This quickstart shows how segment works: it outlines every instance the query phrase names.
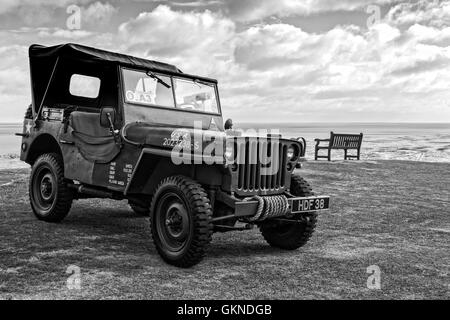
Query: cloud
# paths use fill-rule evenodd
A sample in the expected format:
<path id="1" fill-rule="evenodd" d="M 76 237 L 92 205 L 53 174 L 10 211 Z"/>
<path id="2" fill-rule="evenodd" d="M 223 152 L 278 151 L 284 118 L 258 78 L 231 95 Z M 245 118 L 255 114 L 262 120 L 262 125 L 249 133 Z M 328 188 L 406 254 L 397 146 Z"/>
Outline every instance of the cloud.
<path id="1" fill-rule="evenodd" d="M 237 21 L 256 21 L 271 16 L 277 16 L 282 17 L 294 15 L 308 15 L 321 12 L 348 11 L 353 11 L 365 9 L 368 5 L 385 5 L 398 2 L 400 0 L 342 0 L 338 1 L 322 0 L 249 0 L 245 1 L 237 0 L 224 1 L 224 11 Z"/>
<path id="2" fill-rule="evenodd" d="M 392 7 L 387 14 L 386 18 L 389 23 L 399 26 L 404 25 L 422 24 L 442 28 L 440 27 L 450 26 L 450 1 L 432 0 L 434 1 L 426 0 L 420 0 L 416 2 L 403 2 Z"/>
<path id="3" fill-rule="evenodd" d="M 235 23 L 219 14 L 208 10 L 201 12 L 184 12 L 175 11 L 164 5 L 160 5 L 150 12 L 141 13 L 138 17 L 119 26 L 118 36 L 128 52 L 149 58 L 163 58 L 193 71 L 202 72 L 214 72 L 215 64 L 220 64 L 224 57 L 232 56 L 232 42 L 235 35 Z"/>
<path id="4" fill-rule="evenodd" d="M 2 0 L 2 3 L 0 7 L 0 14 L 10 12 L 22 8 L 39 8 L 44 6 L 54 8 L 64 8 L 72 4 L 83 5 L 90 2 L 92 0 Z"/>
<path id="5" fill-rule="evenodd" d="M 299 28 L 286 24 L 259 25 L 250 28 L 237 35 L 235 54 L 236 63 L 248 70 L 247 83 L 240 88 L 237 86 L 229 88 L 229 93 L 245 97 L 247 102 L 262 110 L 270 110 L 270 105 L 282 107 L 285 114 L 295 115 L 299 110 L 305 115 L 319 114 L 319 110 L 327 110 L 330 116 L 334 117 L 343 109 L 354 117 L 373 114 L 379 118 L 381 112 L 386 112 L 393 119 L 405 118 L 413 115 L 425 119 L 438 110 L 450 115 L 449 105 L 450 95 L 445 87 L 450 81 L 450 48 L 442 46 L 443 41 L 448 41 L 449 30 L 416 25 L 402 31 L 398 26 L 392 25 L 384 20 L 367 30 L 356 27 L 336 27 L 330 31 L 318 34 L 305 32 Z M 388 119 L 372 118 L 378 121 Z M 237 98 L 231 103 L 237 103 Z"/>
<path id="6" fill-rule="evenodd" d="M 63 41 L 78 41 L 84 39 L 93 35 L 93 33 L 85 30 L 70 30 L 58 28 L 40 28 L 37 34 L 37 36 L 40 38 L 56 40 L 59 39 Z"/>
<path id="7" fill-rule="evenodd" d="M 83 7 L 81 11 L 83 24 L 84 22 L 89 26 L 97 26 L 101 25 L 105 26 L 110 22 L 114 15 L 118 14 L 118 9 L 107 3 L 96 2 L 86 7 Z"/>
<path id="8" fill-rule="evenodd" d="M 426 44 L 432 44 L 437 46 L 446 47 L 450 46 L 450 27 L 446 27 L 441 29 L 422 25 L 416 24 L 412 26 L 406 31 L 405 36 L 413 38 L 417 40 L 418 42 Z"/>
<path id="9" fill-rule="evenodd" d="M 224 1 L 216 0 L 208 0 L 188 1 L 190 0 L 182 2 L 183 1 L 173 1 L 169 3 L 173 6 L 179 7 L 183 7 L 192 8 L 206 7 L 218 5 L 222 5 Z"/>
<path id="10" fill-rule="evenodd" d="M 397 23 L 390 14 L 369 29 L 343 24 L 324 32 L 308 32 L 288 23 L 260 24 L 248 27 L 237 22 L 224 12 L 205 9 L 174 9 L 167 5 L 159 5 L 152 10 L 128 19 L 115 30 L 105 33 L 93 31 L 72 31 L 55 28 L 24 28 L 14 31 L 0 31 L 0 53 L 4 58 L 0 63 L 0 94 L 14 106 L 18 120 L 23 115 L 23 101 L 29 99 L 28 88 L 21 91 L 28 78 L 26 50 L 28 44 L 37 40 L 45 45 L 75 40 L 84 44 L 175 64 L 185 72 L 218 78 L 225 117 L 234 117 L 238 121 L 275 121 L 366 120 L 370 121 L 397 120 L 438 120 L 450 115 L 450 93 L 447 86 L 450 81 L 450 27 L 424 19 L 410 24 Z M 106 3 L 96 2 L 92 6 L 101 6 L 99 20 L 120 13 Z M 320 5 L 316 10 L 337 10 L 341 4 L 312 1 L 302 1 L 308 5 L 315 3 Z M 269 12 L 263 1 L 260 8 L 256 6 L 254 16 L 261 16 Z M 440 4 L 423 7 L 423 16 L 430 16 Z M 367 2 L 347 0 L 348 8 L 358 8 Z M 11 73 L 11 82 L 6 81 Z"/>
<path id="11" fill-rule="evenodd" d="M 366 41 L 359 33 L 359 28 L 354 29 L 338 27 L 323 34 L 313 34 L 305 32 L 299 28 L 286 24 L 272 24 L 252 27 L 238 35 L 239 40 L 236 49 L 236 61 L 246 65 L 251 69 L 267 70 L 276 67 L 290 67 L 295 66 L 310 67 L 323 65 L 333 63 L 337 63 L 343 59 L 356 62 L 362 58 L 360 47 L 366 45 Z"/>
<path id="12" fill-rule="evenodd" d="M 64 25 L 69 13 L 67 10 L 70 6 L 76 5 L 85 12 L 87 18 L 93 18 L 97 20 L 97 26 L 105 21 L 104 17 L 108 16 L 113 8 L 110 4 L 98 2 L 92 3 L 95 0 L 17 0 L 13 1 L 9 0 L 3 0 L 0 9 L 0 22 L 3 27 L 9 25 L 17 25 L 33 27 L 58 26 Z"/>
<path id="13" fill-rule="evenodd" d="M 30 85 L 29 84 L 29 80 L 26 76 L 26 72 L 21 68 L 17 66 L 13 66 L 6 69 L 0 70 L 0 82 L 4 83 L 8 82 L 8 86 L 4 86 L 0 87 L 0 94 L 5 95 L 20 95 L 24 93 L 28 93 Z"/>
<path id="14" fill-rule="evenodd" d="M 28 66 L 28 62 L 26 58 L 28 53 L 28 47 L 19 45 L 11 45 L 7 46 L 0 46 L 0 56 L 2 57 L 0 60 L 0 70 L 4 70 L 13 66 L 21 66 L 23 70 Z M 25 59 L 19 61 L 18 57 L 24 57 Z"/>
<path id="15" fill-rule="evenodd" d="M 28 61 L 27 56 L 28 50 L 27 46 L 13 45 L 7 46 L 0 46 L 0 55 L 3 59 L 0 59 L 0 95 L 2 103 L 0 110 L 1 113 L 0 122 L 4 122 L 19 121 L 23 115 L 27 106 L 30 102 L 31 97 L 30 84 L 28 72 Z"/>

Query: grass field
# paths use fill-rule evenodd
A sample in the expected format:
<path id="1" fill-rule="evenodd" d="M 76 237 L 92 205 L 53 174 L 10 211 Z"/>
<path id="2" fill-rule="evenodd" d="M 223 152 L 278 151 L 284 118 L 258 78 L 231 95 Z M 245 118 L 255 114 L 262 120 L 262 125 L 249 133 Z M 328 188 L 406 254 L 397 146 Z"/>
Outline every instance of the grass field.
<path id="1" fill-rule="evenodd" d="M 450 299 L 450 164 L 441 164 L 393 161 L 368 161 L 363 162 L 310 162 L 299 172 L 312 183 L 316 193 L 332 195 L 332 209 L 320 217 L 317 231 L 308 245 L 296 252 L 284 252 L 270 248 L 256 229 L 248 232 L 214 235 L 209 254 L 201 264 L 189 270 L 182 270 L 167 265 L 158 256 L 150 240 L 148 219 L 136 216 L 125 203 L 102 200 L 84 200 L 75 202 L 70 216 L 62 224 L 48 224 L 36 221 L 30 210 L 27 192 L 28 170 L 0 171 L 0 299 L 114 299 L 325 299 Z M 67 267 L 77 265 L 81 271 L 81 290 L 67 289 Z M 367 289 L 367 267 L 377 265 L 381 271 L 381 290 Z"/>

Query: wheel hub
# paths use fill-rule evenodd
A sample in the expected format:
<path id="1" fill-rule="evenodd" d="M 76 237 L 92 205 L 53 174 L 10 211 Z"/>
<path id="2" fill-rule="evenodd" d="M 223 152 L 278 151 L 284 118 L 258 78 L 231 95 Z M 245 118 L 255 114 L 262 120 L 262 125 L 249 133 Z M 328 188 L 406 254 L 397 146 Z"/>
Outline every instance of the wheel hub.
<path id="1" fill-rule="evenodd" d="M 43 215 L 47 214 L 52 208 L 54 204 L 57 199 L 57 195 L 58 189 L 57 178 L 55 174 L 50 166 L 46 164 L 42 164 L 42 165 L 38 167 L 32 177 L 31 186 L 31 195 L 33 202 L 37 209 L 41 211 Z"/>
<path id="2" fill-rule="evenodd" d="M 43 199 L 47 201 L 51 199 L 53 195 L 54 190 L 53 185 L 53 180 L 51 175 L 49 174 L 45 174 L 47 175 L 44 175 L 41 181 L 40 188 L 41 195 Z"/>
<path id="3" fill-rule="evenodd" d="M 190 221 L 188 209 L 185 205 L 181 197 L 175 192 L 169 192 L 163 195 L 158 203 L 156 210 L 156 224 L 161 241 L 166 249 L 171 252 L 177 252 L 183 249 L 189 239 L 190 231 Z"/>
<path id="4" fill-rule="evenodd" d="M 171 238 L 175 240 L 182 241 L 186 238 L 188 232 L 188 228 L 187 224 L 188 220 L 187 213 L 184 207 L 181 203 L 173 203 L 168 209 L 167 211 L 165 223 L 167 233 Z"/>

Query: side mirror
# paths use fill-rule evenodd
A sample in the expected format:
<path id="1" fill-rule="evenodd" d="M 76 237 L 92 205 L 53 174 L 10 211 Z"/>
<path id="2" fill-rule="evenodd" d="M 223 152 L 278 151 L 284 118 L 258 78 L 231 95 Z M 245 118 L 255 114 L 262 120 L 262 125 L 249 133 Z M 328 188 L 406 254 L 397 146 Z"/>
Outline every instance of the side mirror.
<path id="1" fill-rule="evenodd" d="M 113 128 L 114 126 L 116 115 L 115 109 L 111 107 L 103 107 L 100 112 L 100 124 L 102 127 L 109 128 Z"/>
<path id="2" fill-rule="evenodd" d="M 228 119 L 228 121 L 227 119 L 224 125 L 224 129 L 227 130 L 231 130 L 233 128 L 233 124 L 232 119 Z"/>

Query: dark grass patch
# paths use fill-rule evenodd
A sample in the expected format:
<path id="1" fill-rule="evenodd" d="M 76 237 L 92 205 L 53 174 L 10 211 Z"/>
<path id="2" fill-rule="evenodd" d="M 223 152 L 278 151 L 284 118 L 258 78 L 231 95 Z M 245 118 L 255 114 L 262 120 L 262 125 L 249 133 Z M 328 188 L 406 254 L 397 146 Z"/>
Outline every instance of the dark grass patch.
<path id="1" fill-rule="evenodd" d="M 450 247 L 450 165 L 414 162 L 390 161 L 341 162 L 308 162 L 300 173 L 311 182 L 317 194 L 328 194 L 332 196 L 332 209 L 320 217 L 317 231 L 308 245 L 295 252 L 279 251 L 268 246 L 256 229 L 252 231 L 214 235 L 209 254 L 201 264 L 189 270 L 178 269 L 167 265 L 158 256 L 150 240 L 148 219 L 136 216 L 124 201 L 86 200 L 75 202 L 71 214 L 61 224 L 49 224 L 37 221 L 32 215 L 28 202 L 27 186 L 28 170 L 4 171 L 0 172 L 0 183 L 16 182 L 0 187 L 0 298 L 99 299 L 129 298 L 134 299 L 349 299 L 449 299 Z M 72 264 L 81 267 L 82 290 L 68 290 L 66 269 Z M 381 268 L 381 290 L 369 290 L 366 286 L 368 276 L 366 268 L 375 264 Z"/>

